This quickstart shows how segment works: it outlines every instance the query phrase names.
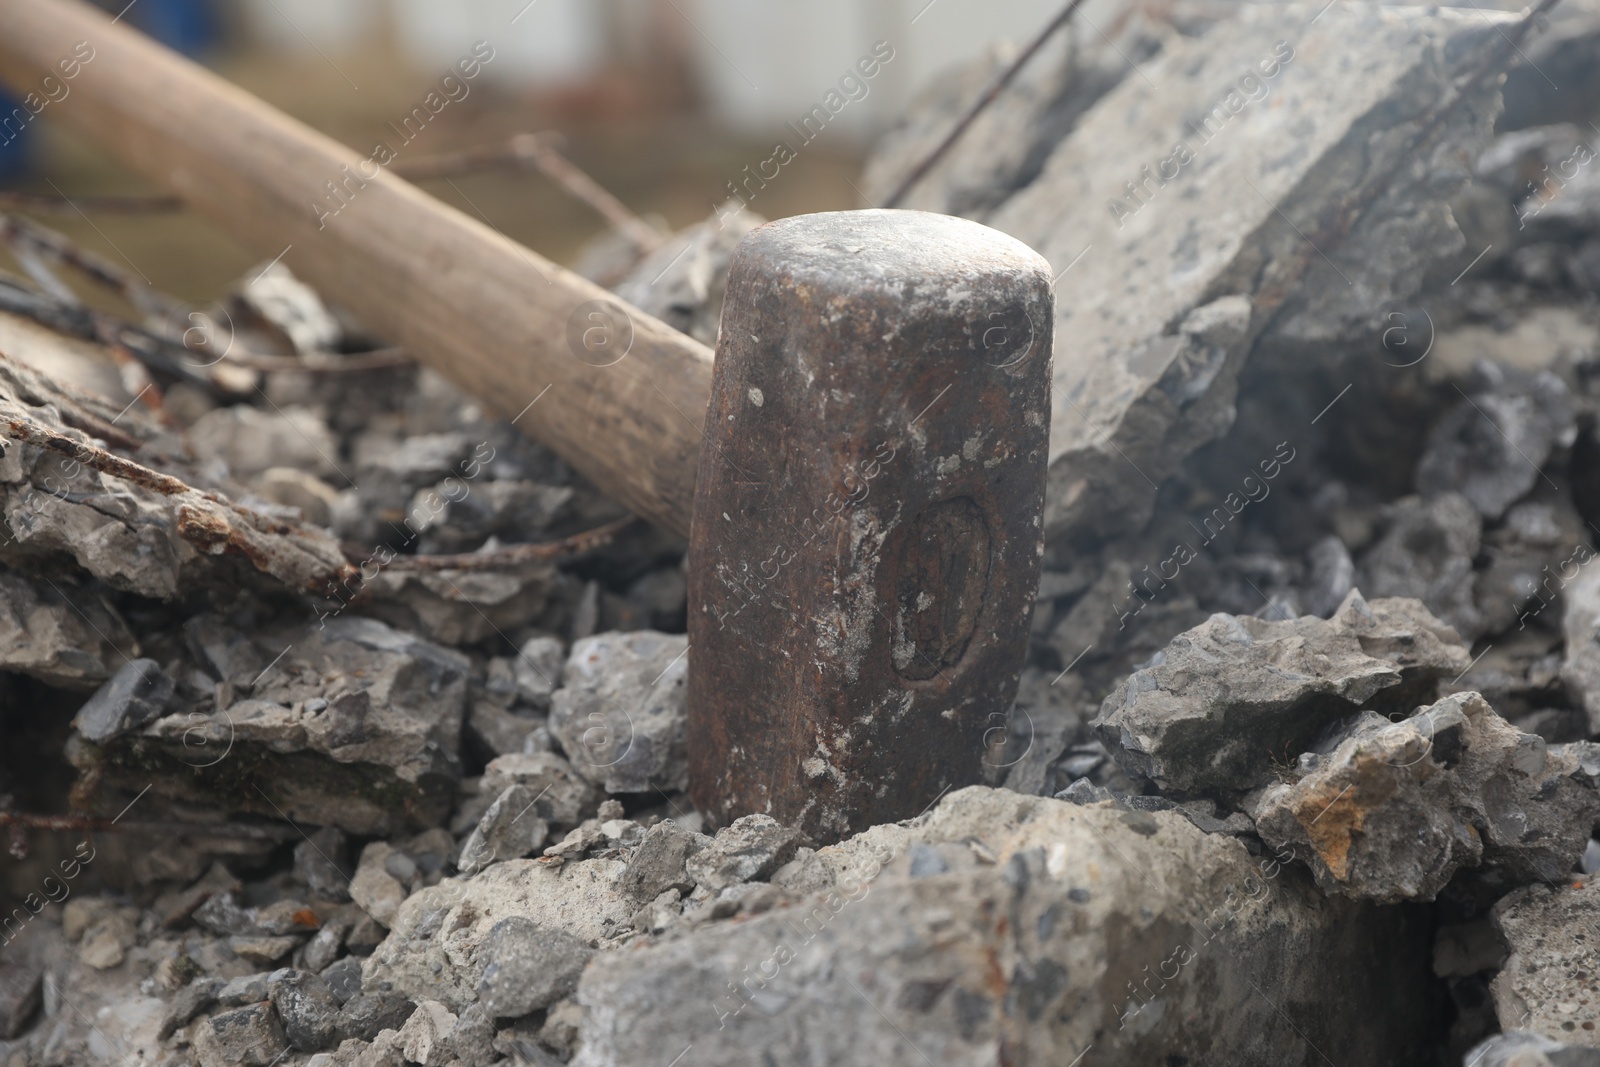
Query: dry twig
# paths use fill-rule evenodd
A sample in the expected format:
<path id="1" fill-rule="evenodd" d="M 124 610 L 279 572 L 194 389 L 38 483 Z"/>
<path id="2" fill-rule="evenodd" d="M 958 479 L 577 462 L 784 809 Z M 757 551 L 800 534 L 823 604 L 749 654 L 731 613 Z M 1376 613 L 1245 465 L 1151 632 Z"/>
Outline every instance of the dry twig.
<path id="1" fill-rule="evenodd" d="M 392 171 L 412 181 L 446 177 L 496 166 L 534 167 L 575 197 L 584 201 L 646 254 L 660 248 L 667 236 L 646 222 L 586 173 L 570 161 L 556 146 L 557 135 L 522 133 L 501 144 L 484 146 L 397 162 L 390 167 Z"/>
<path id="2" fill-rule="evenodd" d="M 58 195 L 9 191 L 0 191 L 0 211 L 14 210 L 42 214 L 77 216 L 81 213 L 144 214 L 164 213 L 181 211 L 184 205 L 179 197 L 168 195 L 79 196 L 70 198 Z"/>

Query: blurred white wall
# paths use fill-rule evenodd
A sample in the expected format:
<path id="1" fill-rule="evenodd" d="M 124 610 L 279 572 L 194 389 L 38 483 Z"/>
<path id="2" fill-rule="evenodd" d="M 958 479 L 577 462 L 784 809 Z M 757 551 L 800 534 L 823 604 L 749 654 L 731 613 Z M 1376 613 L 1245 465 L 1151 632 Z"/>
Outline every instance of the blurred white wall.
<path id="1" fill-rule="evenodd" d="M 674 29 L 688 45 L 692 66 L 718 117 L 751 134 L 775 131 L 812 109 L 880 39 L 894 48 L 894 57 L 869 84 L 867 97 L 846 106 L 829 128 L 842 137 L 866 137 L 894 122 L 915 89 L 951 65 L 976 57 L 1002 41 L 1022 44 L 1060 10 L 1062 0 L 534 0 L 245 0 L 251 27 L 273 47 L 348 51 L 391 25 L 401 47 L 427 65 L 444 67 L 482 39 L 497 49 L 489 76 L 522 84 L 547 86 L 583 80 L 604 63 L 660 32 L 654 19 L 682 20 Z M 1105 21 L 1119 5 L 1118 0 L 1092 0 L 1082 14 Z"/>
<path id="2" fill-rule="evenodd" d="M 320 49 L 343 52 L 357 48 L 364 40 L 370 40 L 377 29 L 384 0 L 249 0 L 243 5 L 247 28 L 269 47 L 293 51 Z"/>
<path id="3" fill-rule="evenodd" d="M 606 40 L 599 6 L 592 0 L 483 0 L 390 0 L 400 46 L 426 64 L 447 68 L 480 40 L 488 42 L 497 54 L 487 73 L 496 78 L 529 84 L 552 85 L 582 80 L 606 58 Z"/>
<path id="4" fill-rule="evenodd" d="M 915 91 L 931 77 L 1002 42 L 1025 43 L 1061 9 L 1064 0 L 810 0 L 692 0 L 678 0 L 699 28 L 692 41 L 698 46 L 696 67 L 718 114 L 736 126 L 756 133 L 795 119 L 813 107 L 877 41 L 888 41 L 896 56 L 871 83 L 869 95 L 859 103 L 851 103 L 839 114 L 838 129 L 846 135 L 867 136 L 893 123 Z"/>

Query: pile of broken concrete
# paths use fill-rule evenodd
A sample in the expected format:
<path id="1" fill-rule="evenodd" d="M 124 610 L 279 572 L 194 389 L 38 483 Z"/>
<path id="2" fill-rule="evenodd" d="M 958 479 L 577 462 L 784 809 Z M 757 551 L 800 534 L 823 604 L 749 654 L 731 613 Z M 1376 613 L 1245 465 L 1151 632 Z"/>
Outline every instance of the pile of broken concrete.
<path id="1" fill-rule="evenodd" d="M 1600 566 L 1600 170 L 1578 160 L 1600 111 L 1600 8 L 1574 2 L 1522 43 L 1529 60 L 1500 83 L 1492 58 L 1520 21 L 1510 14 L 1349 4 L 1175 5 L 1055 42 L 914 193 L 908 205 L 974 217 L 1028 240 L 1061 270 L 1046 558 L 1027 669 L 987 783 L 948 791 L 914 819 L 819 843 L 758 813 L 712 829 L 687 801 L 683 544 L 637 526 L 561 559 L 505 549 L 584 533 L 622 514 L 557 459 L 429 373 L 268 374 L 250 403 L 173 385 L 158 419 L 81 350 L 60 350 L 22 321 L 0 316 L 0 404 L 11 428 L 0 456 L 0 706 L 5 708 L 0 812 L 70 810 L 90 817 L 14 832 L 0 960 L 0 1059 L 10 1067 L 105 1063 L 290 1065 L 1144 1063 L 1570 1065 L 1600 1062 Z M 691 227 L 616 285 L 631 301 L 710 339 L 730 244 L 757 219 Z M 869 162 L 866 195 L 890 189 L 1004 61 L 998 56 L 934 88 Z M 303 359 L 336 360 L 345 323 L 290 278 L 272 275 L 297 308 L 279 330 Z"/>

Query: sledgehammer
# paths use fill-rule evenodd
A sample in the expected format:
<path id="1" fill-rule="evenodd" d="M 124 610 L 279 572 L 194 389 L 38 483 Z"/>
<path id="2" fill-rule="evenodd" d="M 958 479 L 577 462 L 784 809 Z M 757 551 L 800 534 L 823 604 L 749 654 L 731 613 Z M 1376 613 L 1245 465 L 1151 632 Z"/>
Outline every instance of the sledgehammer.
<path id="1" fill-rule="evenodd" d="M 827 841 L 874 822 L 914 815 L 945 789 L 974 782 L 1015 692 L 1040 565 L 1052 327 L 1048 264 L 1020 243 L 972 222 L 912 212 L 849 212 L 789 219 L 760 228 L 739 247 L 731 270 L 715 370 L 707 348 L 434 198 L 78 0 L 0 0 L 0 78 L 25 104 L 25 114 L 72 125 L 267 257 L 280 257 L 306 280 L 539 440 L 636 513 L 690 537 L 690 748 L 692 797 L 717 822 L 761 810 Z M 325 208 L 328 182 L 346 191 L 336 215 Z"/>

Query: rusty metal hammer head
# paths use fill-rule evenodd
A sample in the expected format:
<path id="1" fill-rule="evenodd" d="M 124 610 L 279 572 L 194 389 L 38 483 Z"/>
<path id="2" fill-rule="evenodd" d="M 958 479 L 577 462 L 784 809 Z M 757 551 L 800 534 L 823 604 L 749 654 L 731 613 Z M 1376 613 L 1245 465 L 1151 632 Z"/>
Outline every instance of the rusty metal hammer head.
<path id="1" fill-rule="evenodd" d="M 796 217 L 765 225 L 744 238 L 731 262 L 694 502 L 689 581 L 689 744 L 692 799 L 716 823 L 762 811 L 828 842 L 873 824 L 915 816 L 944 790 L 980 780 L 987 734 L 1004 721 L 1024 659 L 1043 546 L 1042 514 L 1050 412 L 1052 302 L 1048 262 L 1020 242 L 969 220 L 911 211 L 853 211 Z"/>

